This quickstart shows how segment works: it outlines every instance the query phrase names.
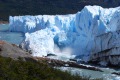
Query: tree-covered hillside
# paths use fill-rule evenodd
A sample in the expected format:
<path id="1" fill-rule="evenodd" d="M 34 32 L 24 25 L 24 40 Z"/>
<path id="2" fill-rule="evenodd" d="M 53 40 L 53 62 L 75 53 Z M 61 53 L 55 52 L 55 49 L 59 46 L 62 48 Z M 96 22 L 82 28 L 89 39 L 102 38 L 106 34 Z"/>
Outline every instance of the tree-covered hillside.
<path id="1" fill-rule="evenodd" d="M 57 14 L 68 14 L 75 13 L 79 11 L 86 5 L 99 5 L 103 7 L 115 7 L 120 5 L 120 0 L 0 0 L 0 19 L 1 21 L 5 20 L 3 21 L 7 20 L 8 21 L 9 16 L 12 15 L 12 16 L 17 15 L 31 15 L 50 14 L 50 15 Z"/>
<path id="2" fill-rule="evenodd" d="M 83 77 L 85 78 L 83 78 L 78 75 L 72 75 L 68 72 L 63 72 L 59 70 L 55 69 L 51 67 L 50 67 L 44 63 L 35 62 L 31 61 L 22 61 L 22 58 L 19 58 L 19 60 L 14 60 L 10 58 L 5 58 L 0 56 L 0 80 L 88 80 L 88 78 Z"/>

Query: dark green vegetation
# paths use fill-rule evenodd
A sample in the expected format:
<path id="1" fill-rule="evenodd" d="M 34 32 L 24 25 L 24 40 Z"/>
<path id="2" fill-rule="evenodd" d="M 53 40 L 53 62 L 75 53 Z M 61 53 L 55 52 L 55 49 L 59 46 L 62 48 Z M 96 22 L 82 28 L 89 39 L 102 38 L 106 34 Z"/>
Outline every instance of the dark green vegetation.
<path id="1" fill-rule="evenodd" d="M 29 60 L 30 61 L 22 61 L 21 57 L 19 60 L 14 60 L 10 58 L 5 58 L 0 56 L 0 80 L 84 80 L 88 79 L 87 77 L 86 79 L 81 77 L 78 75 L 72 75 L 68 72 L 63 72 L 59 70 L 52 68 L 47 65 L 43 63 L 40 63 Z"/>
<path id="2" fill-rule="evenodd" d="M 68 14 L 75 13 L 81 10 L 86 5 L 99 5 L 103 7 L 115 7 L 120 5 L 120 0 L 0 0 L 0 21 L 8 21 L 9 16 L 12 15 L 12 16 L 19 15 L 33 15 L 48 14 L 52 15 L 57 14 Z"/>

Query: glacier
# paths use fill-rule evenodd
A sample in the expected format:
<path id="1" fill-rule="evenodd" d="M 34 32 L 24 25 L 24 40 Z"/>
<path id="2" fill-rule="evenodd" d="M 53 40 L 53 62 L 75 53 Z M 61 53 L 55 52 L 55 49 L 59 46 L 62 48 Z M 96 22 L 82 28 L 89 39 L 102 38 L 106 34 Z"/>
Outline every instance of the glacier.
<path id="1" fill-rule="evenodd" d="M 79 12 L 75 13 L 77 14 L 59 15 L 42 15 L 32 16 L 28 15 L 24 16 L 10 16 L 9 19 L 10 24 L 9 25 L 9 30 L 12 31 L 19 32 L 23 32 L 25 35 L 25 39 L 22 44 L 23 47 L 28 50 L 32 51 L 32 55 L 41 57 L 51 53 L 53 54 L 67 56 L 65 55 L 71 56 L 73 55 L 78 56 L 82 56 L 83 61 L 87 61 L 91 59 L 92 58 L 91 55 L 104 51 L 104 50 L 113 48 L 114 46 L 109 45 L 109 40 L 111 40 L 111 41 L 110 44 L 115 45 L 114 42 L 115 44 L 114 36 L 112 36 L 113 38 L 111 39 L 111 35 L 109 38 L 109 35 L 100 37 L 98 36 L 105 35 L 111 32 L 111 33 L 115 33 L 120 30 L 120 7 L 112 8 L 103 8 L 99 6 L 92 6 L 88 5 L 90 6 L 85 6 L 84 9 Z M 117 34 L 119 40 L 119 33 L 118 35 Z"/>

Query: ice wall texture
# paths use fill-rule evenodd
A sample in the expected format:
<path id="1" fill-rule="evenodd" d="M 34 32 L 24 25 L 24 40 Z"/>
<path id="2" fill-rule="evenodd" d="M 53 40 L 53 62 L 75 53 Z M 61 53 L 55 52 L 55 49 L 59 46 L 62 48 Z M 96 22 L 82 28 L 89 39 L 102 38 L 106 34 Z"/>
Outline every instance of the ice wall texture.
<path id="1" fill-rule="evenodd" d="M 100 64 L 106 66 L 109 62 L 109 64 L 116 65 L 120 66 L 120 30 L 113 32 L 109 32 L 105 34 L 98 36 L 94 39 L 95 43 L 96 44 L 92 54 L 91 53 L 91 57 L 90 61 L 98 61 L 99 63 Z"/>
<path id="2" fill-rule="evenodd" d="M 108 8 L 110 9 L 105 8 L 105 9 L 99 6 L 85 6 L 83 10 L 82 11 L 75 14 L 63 15 L 47 15 L 29 16 L 13 16 L 15 17 L 10 16 L 9 20 L 10 24 L 10 31 L 14 31 L 26 33 L 25 34 L 26 39 L 25 37 L 24 45 L 26 48 L 31 50 L 33 54 L 33 56 L 45 56 L 50 53 L 52 53 L 56 54 L 65 52 L 65 54 L 75 55 L 79 56 L 80 55 L 85 56 L 84 60 L 85 59 L 91 54 L 100 51 L 102 51 L 102 49 L 98 49 L 101 47 L 95 47 L 96 45 L 100 45 L 99 42 L 101 38 L 100 39 L 96 38 L 98 39 L 98 43 L 95 42 L 96 37 L 103 34 L 108 32 L 112 32 L 116 31 L 120 29 L 120 7 L 114 8 Z M 104 43 L 107 43 L 107 39 L 106 39 Z"/>

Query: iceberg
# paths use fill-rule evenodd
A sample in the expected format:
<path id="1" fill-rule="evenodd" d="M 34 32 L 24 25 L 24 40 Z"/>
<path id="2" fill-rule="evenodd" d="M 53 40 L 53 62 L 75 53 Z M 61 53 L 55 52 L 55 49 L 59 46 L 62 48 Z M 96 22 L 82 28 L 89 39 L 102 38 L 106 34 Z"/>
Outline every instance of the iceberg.
<path id="1" fill-rule="evenodd" d="M 23 32 L 25 35 L 24 46 L 27 49 L 32 51 L 32 55 L 35 56 L 45 56 L 50 53 L 52 53 L 58 55 L 59 53 L 64 54 L 80 56 L 84 56 L 83 59 L 88 61 L 91 54 L 99 52 L 109 48 L 110 47 L 107 43 L 110 41 L 108 40 L 112 40 L 111 37 L 107 36 L 107 39 L 105 36 L 101 37 L 97 37 L 103 35 L 110 32 L 114 32 L 120 30 L 120 7 L 112 8 L 103 8 L 99 6 L 85 6 L 83 10 L 75 14 L 61 15 L 45 15 L 29 16 L 31 15 L 25 16 L 13 16 L 15 17 L 10 16 L 9 19 L 10 24 L 8 25 L 10 26 L 9 29 L 10 31 Z M 102 44 L 101 43 L 102 40 L 104 40 Z M 104 45 L 105 43 L 105 47 Z"/>

